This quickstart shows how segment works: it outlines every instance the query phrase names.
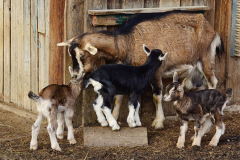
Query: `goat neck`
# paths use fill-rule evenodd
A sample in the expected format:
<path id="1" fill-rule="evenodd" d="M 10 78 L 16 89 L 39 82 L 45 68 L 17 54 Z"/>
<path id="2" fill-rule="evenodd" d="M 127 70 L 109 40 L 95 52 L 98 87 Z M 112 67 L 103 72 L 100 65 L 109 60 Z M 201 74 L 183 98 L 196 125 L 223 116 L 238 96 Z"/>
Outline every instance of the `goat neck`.
<path id="1" fill-rule="evenodd" d="M 183 114 L 186 114 L 187 112 L 187 110 L 190 105 L 191 101 L 189 97 L 188 98 L 184 92 L 183 90 L 182 92 L 178 93 L 180 94 L 178 98 L 175 100 L 173 104 L 174 104 L 175 109 L 179 111 Z"/>
<path id="2" fill-rule="evenodd" d="M 82 86 L 82 83 L 77 81 L 71 81 L 69 84 L 70 89 L 71 87 L 73 97 L 76 99 L 80 94 Z"/>
<path id="3" fill-rule="evenodd" d="M 155 76 L 155 74 L 158 68 L 161 66 L 162 62 L 158 60 L 158 57 L 154 55 L 150 55 L 145 63 L 141 66 L 140 66 L 142 73 L 146 76 L 144 77 L 148 77 L 148 81 L 149 79 L 150 83 Z"/>

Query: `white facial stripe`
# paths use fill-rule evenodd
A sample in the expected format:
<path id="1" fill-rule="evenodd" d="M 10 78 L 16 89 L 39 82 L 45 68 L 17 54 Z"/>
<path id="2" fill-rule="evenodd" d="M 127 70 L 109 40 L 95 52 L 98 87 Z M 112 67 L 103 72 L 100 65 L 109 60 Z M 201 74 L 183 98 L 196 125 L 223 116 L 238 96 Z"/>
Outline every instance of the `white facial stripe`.
<path id="1" fill-rule="evenodd" d="M 75 75 L 76 73 L 79 77 L 83 76 L 83 74 L 84 70 L 83 65 L 80 59 L 83 55 L 84 54 L 82 50 L 77 47 L 74 49 L 76 54 L 76 58 L 78 62 L 79 66 L 79 71 L 77 74 L 75 71 Z"/>
<path id="2" fill-rule="evenodd" d="M 94 89 L 94 90 L 97 94 L 98 92 L 102 87 L 102 84 L 101 83 L 90 78 L 90 83 L 93 85 Z"/>

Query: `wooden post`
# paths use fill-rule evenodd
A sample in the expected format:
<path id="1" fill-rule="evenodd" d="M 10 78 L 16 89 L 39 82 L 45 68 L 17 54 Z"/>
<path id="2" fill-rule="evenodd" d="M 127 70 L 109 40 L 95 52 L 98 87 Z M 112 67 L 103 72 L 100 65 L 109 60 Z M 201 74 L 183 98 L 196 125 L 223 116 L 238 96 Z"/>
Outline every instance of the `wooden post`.
<path id="1" fill-rule="evenodd" d="M 3 99 L 3 85 L 4 87 L 3 77 L 4 73 L 3 75 L 4 69 L 3 71 L 4 63 L 4 44 L 3 46 L 4 39 L 4 4 L 2 0 L 0 3 L 0 25 L 1 23 L 0 28 L 0 43 L 1 41 L 0 46 L 0 101 L 4 100 Z"/>
<path id="2" fill-rule="evenodd" d="M 93 103 L 96 97 L 96 93 L 93 91 L 92 87 L 87 87 L 89 88 L 83 91 L 82 111 L 82 124 L 86 126 L 87 125 L 89 125 L 95 123 L 97 119 L 96 117 L 96 113 L 94 111 L 93 107 Z M 92 16 L 88 15 L 88 10 L 91 9 L 107 9 L 107 0 L 87 0 L 89 1 L 85 1 L 84 8 L 84 32 L 91 32 L 103 30 L 106 30 L 106 27 L 94 27 L 91 22 L 91 17 Z"/>
<path id="3" fill-rule="evenodd" d="M 49 83 L 62 84 L 63 82 L 63 68 L 64 64 L 63 53 L 63 48 L 61 47 L 57 47 L 57 43 L 62 42 L 64 37 L 64 14 L 65 0 L 52 0 L 50 1 L 50 5 L 49 12 L 50 10 L 49 29 L 50 32 L 49 39 Z"/>

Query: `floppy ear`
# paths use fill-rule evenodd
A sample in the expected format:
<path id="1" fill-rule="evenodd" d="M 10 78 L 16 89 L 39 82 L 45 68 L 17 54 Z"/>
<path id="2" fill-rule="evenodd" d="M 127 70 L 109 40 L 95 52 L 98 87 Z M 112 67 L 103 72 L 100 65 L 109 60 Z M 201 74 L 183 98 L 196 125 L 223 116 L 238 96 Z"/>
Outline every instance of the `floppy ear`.
<path id="1" fill-rule="evenodd" d="M 72 78 L 73 75 L 73 70 L 71 66 L 69 66 L 69 71 L 71 75 Z"/>
<path id="2" fill-rule="evenodd" d="M 95 55 L 98 51 L 98 49 L 93 46 L 89 43 L 87 43 L 85 47 L 85 48 L 90 54 Z"/>
<path id="3" fill-rule="evenodd" d="M 72 42 L 73 38 L 71 39 L 57 44 L 57 46 L 70 46 L 68 45 Z"/>
<path id="4" fill-rule="evenodd" d="M 174 72 L 173 78 L 173 82 L 178 82 L 178 76 L 177 72 Z"/>
<path id="5" fill-rule="evenodd" d="M 178 90 L 180 91 L 184 91 L 184 89 L 186 78 L 182 81 L 181 85 L 178 86 Z"/>
<path id="6" fill-rule="evenodd" d="M 159 56 L 159 60 L 161 61 L 165 60 L 168 53 L 167 51 L 163 56 Z"/>
<path id="7" fill-rule="evenodd" d="M 149 56 L 151 52 L 149 48 L 144 44 L 143 43 L 143 48 L 144 52 L 148 55 L 146 56 Z"/>

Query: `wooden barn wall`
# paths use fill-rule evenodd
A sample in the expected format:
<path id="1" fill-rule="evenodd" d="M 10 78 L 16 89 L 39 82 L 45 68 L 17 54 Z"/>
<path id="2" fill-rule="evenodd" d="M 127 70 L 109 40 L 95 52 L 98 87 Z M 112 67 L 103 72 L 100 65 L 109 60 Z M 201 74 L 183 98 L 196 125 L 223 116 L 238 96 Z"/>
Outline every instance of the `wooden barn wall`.
<path id="1" fill-rule="evenodd" d="M 94 27 L 91 23 L 91 17 L 86 13 L 90 9 L 118 9 L 141 8 L 148 8 L 174 6 L 192 6 L 207 5 L 212 9 L 204 13 L 206 17 L 212 25 L 214 25 L 215 13 L 215 0 L 86 0 L 66 0 L 65 17 L 65 39 L 69 39 L 75 36 L 82 34 L 86 32 L 92 32 L 101 30 L 106 29 L 111 31 L 117 28 L 119 26 Z M 76 106 L 76 112 L 74 120 L 75 126 L 81 125 L 81 121 L 86 125 L 90 125 L 96 123 L 96 117 L 93 109 L 92 104 L 96 96 L 91 87 L 85 91 L 81 95 Z M 141 98 L 141 117 L 151 117 L 149 122 L 154 119 L 155 115 L 155 107 L 152 98 L 152 94 L 150 86 L 147 92 Z M 68 69 L 68 65 L 72 65 L 71 58 L 68 56 L 66 48 L 65 51 L 65 83 L 69 82 L 70 76 Z M 128 111 L 127 106 L 127 97 L 126 97 L 121 108 L 120 115 L 120 121 L 125 122 Z M 175 113 L 171 103 L 163 102 L 163 107 L 165 115 L 175 115 Z M 224 81 L 224 71 L 221 70 L 221 74 L 219 70 L 216 75 L 222 74 L 223 79 L 220 80 L 220 82 Z M 172 80 L 164 80 L 164 86 L 165 86 Z M 225 87 L 225 81 L 219 85 Z M 224 63 L 223 68 L 225 65 L 225 61 Z M 162 92 L 165 93 L 165 90 Z"/>
<path id="2" fill-rule="evenodd" d="M 27 95 L 30 90 L 36 93 L 42 88 L 49 84 L 49 13 L 49 0 L 40 0 L 40 2 L 37 15 L 38 17 L 36 24 L 36 33 L 41 43 L 41 48 L 36 48 L 34 41 L 34 31 L 35 13 L 37 6 L 37 0 L 2 0 L 0 3 L 0 70 L 0 101 L 20 107 L 31 111 L 36 112 L 36 105 L 30 101 Z"/>

